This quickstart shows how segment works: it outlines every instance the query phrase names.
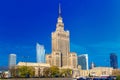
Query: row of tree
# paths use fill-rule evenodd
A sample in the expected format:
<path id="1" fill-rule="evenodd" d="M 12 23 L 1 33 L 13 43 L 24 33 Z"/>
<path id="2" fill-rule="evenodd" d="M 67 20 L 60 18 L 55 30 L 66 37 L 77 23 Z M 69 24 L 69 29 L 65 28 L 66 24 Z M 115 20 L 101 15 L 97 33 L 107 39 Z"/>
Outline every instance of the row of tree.
<path id="1" fill-rule="evenodd" d="M 72 77 L 72 70 L 70 69 L 59 69 L 58 67 L 54 66 L 53 66 L 49 68 L 44 68 L 43 72 L 43 76 L 46 77 Z"/>
<path id="2" fill-rule="evenodd" d="M 56 77 L 72 77 L 72 70 L 70 69 L 59 69 L 58 67 L 54 66 L 50 67 L 47 67 L 43 69 L 42 75 L 38 74 L 39 77 L 53 77 L 51 78 Z M 35 68 L 34 67 L 26 66 L 21 66 L 19 67 L 14 67 L 10 69 L 11 76 L 14 77 L 35 77 Z M 39 69 L 38 72 L 39 73 L 40 73 Z"/>
<path id="3" fill-rule="evenodd" d="M 30 67 L 26 66 L 21 66 L 17 67 L 13 67 L 9 69 L 11 76 L 12 77 L 33 77 L 35 73 L 35 69 L 34 68 L 29 66 Z"/>

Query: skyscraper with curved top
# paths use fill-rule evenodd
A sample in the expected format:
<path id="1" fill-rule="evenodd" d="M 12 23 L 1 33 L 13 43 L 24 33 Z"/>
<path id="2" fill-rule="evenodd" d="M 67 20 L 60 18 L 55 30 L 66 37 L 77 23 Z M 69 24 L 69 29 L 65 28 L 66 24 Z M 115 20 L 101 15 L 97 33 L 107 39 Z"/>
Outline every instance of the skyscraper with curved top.
<path id="1" fill-rule="evenodd" d="M 45 51 L 44 46 L 39 44 L 38 42 L 36 45 L 36 50 L 37 56 L 36 54 L 37 62 L 38 63 L 45 63 Z"/>

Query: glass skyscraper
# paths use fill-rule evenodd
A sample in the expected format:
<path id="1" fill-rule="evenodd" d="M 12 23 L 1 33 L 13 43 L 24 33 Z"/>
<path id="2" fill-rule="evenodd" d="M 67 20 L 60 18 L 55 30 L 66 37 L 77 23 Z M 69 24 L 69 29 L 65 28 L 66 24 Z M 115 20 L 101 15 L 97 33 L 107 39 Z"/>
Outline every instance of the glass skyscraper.
<path id="1" fill-rule="evenodd" d="M 82 70 L 88 70 L 88 54 L 81 54 L 83 55 L 79 55 L 78 58 L 78 65 L 80 65 Z"/>
<path id="2" fill-rule="evenodd" d="M 10 54 L 9 57 L 9 68 L 16 66 L 16 54 Z"/>
<path id="3" fill-rule="evenodd" d="M 118 62 L 117 55 L 115 53 L 111 53 L 110 56 L 110 63 L 111 67 L 113 67 L 115 69 L 119 68 L 118 67 Z"/>
<path id="4" fill-rule="evenodd" d="M 37 63 L 45 63 L 45 51 L 44 46 L 39 44 L 38 42 L 36 45 L 36 49 L 37 57 L 36 55 L 37 59 Z"/>

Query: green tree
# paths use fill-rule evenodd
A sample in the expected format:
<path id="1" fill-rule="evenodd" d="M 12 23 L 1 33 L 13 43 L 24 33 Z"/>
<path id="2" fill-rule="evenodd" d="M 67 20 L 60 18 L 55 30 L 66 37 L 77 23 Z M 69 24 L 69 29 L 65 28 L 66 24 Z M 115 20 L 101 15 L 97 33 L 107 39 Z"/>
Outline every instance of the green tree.
<path id="1" fill-rule="evenodd" d="M 120 80 L 120 76 L 117 76 L 116 80 Z"/>
<path id="2" fill-rule="evenodd" d="M 43 72 L 44 77 L 54 77 L 52 78 L 57 77 L 72 77 L 72 69 L 60 69 L 56 66 L 53 66 L 49 68 L 45 68 L 44 67 Z"/>
<path id="3" fill-rule="evenodd" d="M 34 68 L 29 66 L 30 67 L 26 66 L 21 66 L 19 67 L 18 68 L 18 73 L 20 77 L 33 77 L 35 73 L 35 69 Z"/>
<path id="4" fill-rule="evenodd" d="M 57 66 L 54 66 L 50 67 L 51 78 L 52 77 L 59 77 L 60 71 L 59 73 L 59 68 Z"/>
<path id="5" fill-rule="evenodd" d="M 43 75 L 46 77 L 59 77 L 59 68 L 57 66 L 53 66 L 49 68 L 44 68 L 43 71 Z"/>
<path id="6" fill-rule="evenodd" d="M 50 70 L 51 69 L 47 67 L 43 69 L 43 76 L 46 77 L 50 77 L 51 73 Z"/>
<path id="7" fill-rule="evenodd" d="M 9 69 L 11 76 L 12 77 L 16 77 L 17 75 L 17 68 L 15 67 L 10 67 Z"/>
<path id="8" fill-rule="evenodd" d="M 72 77 L 72 70 L 70 69 L 61 69 L 60 72 L 60 76 L 63 77 Z"/>

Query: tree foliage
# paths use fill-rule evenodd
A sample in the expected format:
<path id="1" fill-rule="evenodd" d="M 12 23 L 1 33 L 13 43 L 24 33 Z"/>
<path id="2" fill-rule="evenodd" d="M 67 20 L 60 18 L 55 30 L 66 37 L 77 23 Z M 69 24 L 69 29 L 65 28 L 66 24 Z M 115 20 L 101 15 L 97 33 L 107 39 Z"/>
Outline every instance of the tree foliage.
<path id="1" fill-rule="evenodd" d="M 16 67 L 13 67 L 9 68 L 9 69 L 11 76 L 12 77 L 16 77 L 17 75 L 17 68 Z"/>
<path id="2" fill-rule="evenodd" d="M 43 76 L 46 77 L 50 77 L 51 73 L 50 72 L 50 68 L 47 68 L 47 67 L 43 69 Z"/>
<path id="3" fill-rule="evenodd" d="M 43 71 L 43 75 L 46 77 L 55 77 L 59 76 L 59 68 L 55 66 L 53 66 L 49 68 L 44 68 Z"/>
<path id="4" fill-rule="evenodd" d="M 120 80 L 120 76 L 117 76 L 116 80 Z"/>
<path id="5" fill-rule="evenodd" d="M 61 69 L 57 68 L 59 67 L 53 66 L 49 68 L 45 68 L 43 69 L 43 73 L 44 77 L 71 77 L 72 75 L 72 70 L 70 69 Z"/>
<path id="6" fill-rule="evenodd" d="M 61 77 L 72 77 L 72 70 L 70 69 L 61 69 L 60 72 Z"/>
<path id="7" fill-rule="evenodd" d="M 59 75 L 59 68 L 55 66 L 54 66 L 50 67 L 51 78 L 52 77 L 58 77 Z"/>
<path id="8" fill-rule="evenodd" d="M 35 73 L 35 69 L 33 67 L 27 66 L 21 66 L 19 67 L 18 68 L 18 75 L 21 77 L 33 77 Z"/>

